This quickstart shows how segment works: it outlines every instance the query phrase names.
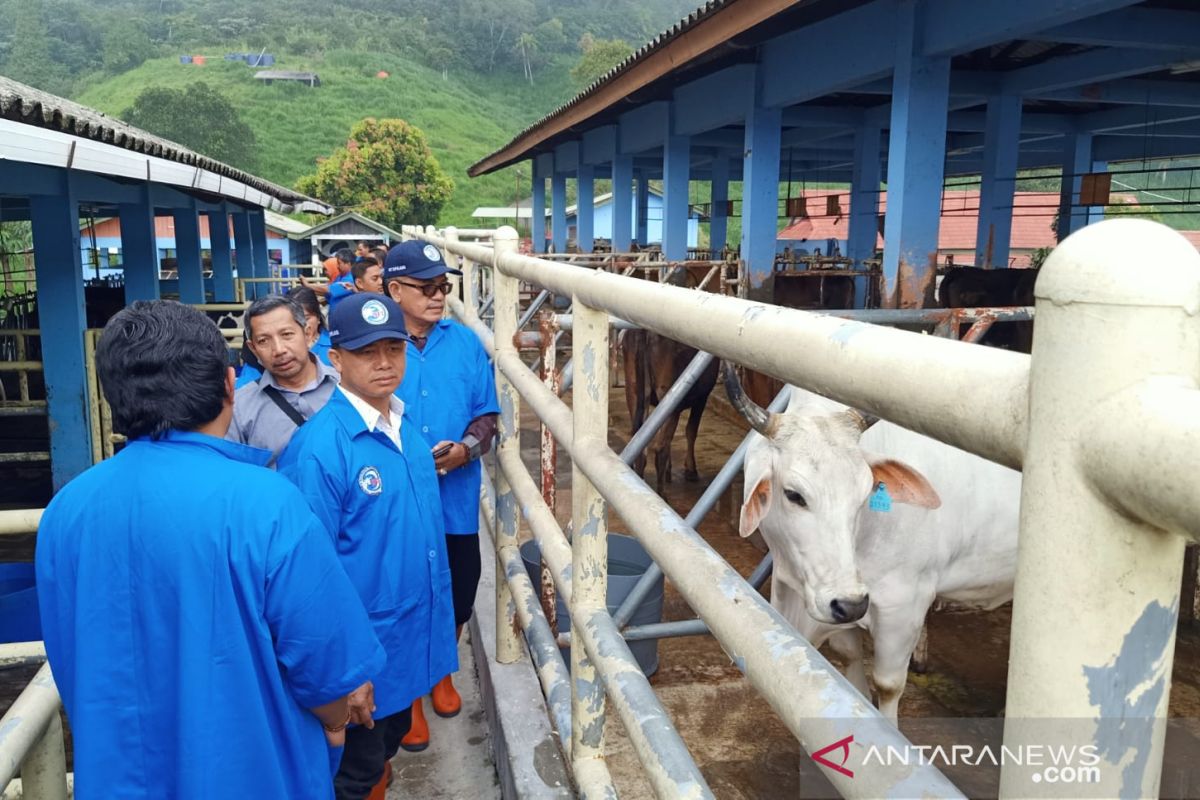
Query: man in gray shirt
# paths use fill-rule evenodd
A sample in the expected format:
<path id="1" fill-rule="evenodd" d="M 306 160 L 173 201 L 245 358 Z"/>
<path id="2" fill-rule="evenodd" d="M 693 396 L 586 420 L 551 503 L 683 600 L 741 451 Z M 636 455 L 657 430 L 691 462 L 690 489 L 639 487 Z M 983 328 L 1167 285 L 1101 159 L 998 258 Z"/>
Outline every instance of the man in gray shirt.
<path id="1" fill-rule="evenodd" d="M 272 458 L 268 465 L 273 468 L 279 455 L 290 441 L 297 428 L 326 404 L 338 382 L 338 373 L 309 352 L 312 343 L 306 333 L 305 313 L 294 300 L 281 295 L 273 294 L 255 300 L 246 311 L 244 320 L 247 345 L 263 366 L 264 374 L 259 380 L 243 386 L 235 393 L 233 418 L 226 439 L 272 451 Z"/>

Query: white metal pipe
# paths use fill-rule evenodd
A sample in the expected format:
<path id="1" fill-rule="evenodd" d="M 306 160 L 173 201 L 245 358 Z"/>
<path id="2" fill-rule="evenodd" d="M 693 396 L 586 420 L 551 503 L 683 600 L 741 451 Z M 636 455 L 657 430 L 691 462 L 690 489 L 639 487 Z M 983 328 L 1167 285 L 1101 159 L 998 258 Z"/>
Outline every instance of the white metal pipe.
<path id="1" fill-rule="evenodd" d="M 514 630 L 516 610 L 502 565 L 498 560 L 496 580 L 496 610 L 497 662 L 502 663 L 513 663 L 521 657 L 520 645 Z M 510 352 L 517 355 L 512 341 L 516 330 L 519 296 L 519 282 L 510 276 L 497 274 L 495 291 L 496 305 L 494 320 L 496 353 L 500 354 Z M 520 451 L 520 410 L 519 395 L 508 379 L 497 370 L 496 379 L 500 408 L 498 452 Z M 497 519 L 494 527 L 497 549 L 518 544 L 519 516 L 510 486 L 502 474 L 497 477 Z M 517 249 L 515 236 L 497 236 L 495 243 L 496 253 Z"/>
<path id="2" fill-rule="evenodd" d="M 1155 222 L 1117 218 L 1089 226 L 1067 238 L 1048 259 L 1038 280 L 1029 409 L 1029 438 L 1021 498 L 1021 527 L 1013 612 L 1004 742 L 1010 749 L 1033 745 L 1095 746 L 1101 758 L 1097 779 L 1086 788 L 1089 797 L 1158 797 L 1185 540 L 1125 513 L 1142 511 L 1165 520 L 1188 513 L 1187 501 L 1170 502 L 1165 510 L 1146 505 L 1161 499 L 1158 490 L 1144 491 L 1146 482 L 1191 465 L 1194 454 L 1177 463 L 1147 461 L 1145 452 L 1133 460 L 1151 473 L 1127 485 L 1128 469 L 1098 465 L 1099 460 L 1123 461 L 1141 435 L 1142 419 L 1114 420 L 1108 412 L 1137 409 L 1108 399 L 1157 389 L 1152 377 L 1174 378 L 1178 385 L 1194 385 L 1200 371 L 1200 255 L 1182 236 Z M 1029 797 L 1040 793 L 1034 767 L 1007 763 L 1001 772 L 1001 797 Z M 1163 437 L 1162 420 L 1151 418 L 1152 444 Z"/>
<path id="3" fill-rule="evenodd" d="M 570 608 L 573 621 L 592 616 L 597 610 L 606 614 L 607 572 L 607 503 L 584 473 L 572 460 L 572 590 Z M 579 385 L 574 393 L 573 442 L 597 440 L 607 443 L 609 402 L 608 316 L 605 312 L 589 308 L 575 301 L 577 323 L 572 339 L 572 360 L 582 365 Z M 572 761 L 603 757 L 603 732 L 605 717 L 604 690 L 592 661 L 584 648 L 574 647 L 571 652 L 572 698 Z"/>
<path id="4" fill-rule="evenodd" d="M 68 800 L 68 790 L 62 722 L 58 713 L 54 713 L 50 717 L 45 731 L 29 751 L 20 767 L 23 792 L 30 797 L 39 800 Z"/>
<path id="5" fill-rule="evenodd" d="M 23 761 L 50 727 L 52 718 L 57 718 L 61 702 L 48 662 L 42 666 L 0 721 L 0 786 L 6 786 L 12 778 L 16 777 Z"/>
<path id="6" fill-rule="evenodd" d="M 515 351 L 497 353 L 497 364 L 573 458 L 616 510 L 689 604 L 707 622 L 733 660 L 806 748 L 811 750 L 853 734 L 862 747 L 876 746 L 883 752 L 912 746 L 865 698 L 763 598 L 611 450 L 606 443 L 590 439 L 581 444 L 573 442 L 571 410 L 557 398 L 528 370 Z M 852 779 L 833 774 L 828 777 L 846 797 L 886 797 L 901 789 L 925 797 L 961 797 L 961 793 L 932 765 L 926 763 L 905 767 L 895 766 L 858 774 Z"/>
<path id="7" fill-rule="evenodd" d="M 603 308 L 634 324 L 873 413 L 891 421 L 1014 468 L 1020 468 L 1026 435 L 1029 356 L 990 348 L 967 347 L 962 343 L 821 315 L 550 262 L 509 252 L 492 254 L 482 247 L 459 243 L 459 252 L 497 263 L 497 274 L 508 274 L 560 294 L 575 294 L 581 302 Z"/>
<path id="8" fill-rule="evenodd" d="M 18 509 L 0 511 L 0 535 L 33 533 L 37 531 L 44 509 Z"/>

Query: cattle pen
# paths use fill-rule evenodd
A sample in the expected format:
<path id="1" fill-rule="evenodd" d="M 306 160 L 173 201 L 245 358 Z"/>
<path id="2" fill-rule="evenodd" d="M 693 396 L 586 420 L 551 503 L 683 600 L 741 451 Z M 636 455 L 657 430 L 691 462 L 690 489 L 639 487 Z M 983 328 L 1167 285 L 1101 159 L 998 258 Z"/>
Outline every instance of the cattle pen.
<path id="1" fill-rule="evenodd" d="M 710 792 L 632 658 L 603 601 L 605 511 L 621 516 L 729 655 L 808 751 L 852 737 L 860 747 L 905 748 L 908 743 L 727 564 L 608 448 L 606 432 L 608 332 L 613 319 L 676 338 L 706 352 L 771 374 L 1024 472 L 1019 563 L 1013 623 L 1004 745 L 1015 748 L 1044 733 L 1037 720 L 1086 720 L 1093 744 L 1108 742 L 1111 725 L 1138 719 L 1141 732 L 1106 752 L 1112 763 L 1090 796 L 1157 796 L 1184 544 L 1200 524 L 1187 484 L 1195 454 L 1196 372 L 1200 351 L 1193 315 L 1200 297 L 1200 258 L 1182 237 L 1152 223 L 1114 219 L 1072 236 L 1047 265 L 1038 286 L 1035 357 L 668 286 L 518 255 L 514 233 L 501 228 L 486 244 L 458 242 L 456 232 L 404 231 L 463 259 L 465 304 L 453 307 L 494 352 L 502 398 L 502 441 L 497 454 L 494 533 L 504 581 L 498 581 L 497 659 L 522 658 L 512 620 L 520 620 L 579 786 L 588 797 L 609 785 L 595 722 L 604 713 L 601 692 L 623 721 L 658 796 L 707 796 Z M 518 284 L 522 281 L 572 299 L 576 387 L 570 409 L 523 363 L 516 348 Z M 514 449 L 520 403 L 528 403 L 572 460 L 572 539 L 566 539 Z M 569 597 L 573 627 L 588 656 L 574 655 L 569 679 L 515 547 L 521 519 L 537 538 L 560 593 Z M 931 765 L 905 764 L 826 774 L 844 797 L 959 796 L 955 787 Z M 1132 280 L 1120 269 L 1121 243 L 1132 238 L 1153 244 L 1152 280 Z M 1003 796 L 1030 796 L 1031 768 L 1005 765 L 1000 781 Z M 487 271 L 495 302 L 479 297 L 472 274 Z M 475 308 L 494 307 L 494 331 L 480 325 Z M 1075 624 L 1064 627 L 1046 608 L 1064 609 Z M 1125 706 L 1143 692 L 1149 686 L 1154 703 Z M 1117 769 L 1130 759 L 1142 769 Z"/>

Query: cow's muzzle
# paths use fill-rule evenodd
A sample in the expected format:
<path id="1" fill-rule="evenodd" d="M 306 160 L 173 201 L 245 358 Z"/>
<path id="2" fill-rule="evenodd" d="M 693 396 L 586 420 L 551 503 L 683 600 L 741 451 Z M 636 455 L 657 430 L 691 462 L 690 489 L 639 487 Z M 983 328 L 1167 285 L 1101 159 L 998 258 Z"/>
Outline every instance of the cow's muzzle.
<path id="1" fill-rule="evenodd" d="M 836 598 L 830 602 L 830 609 L 831 615 L 835 622 L 841 624 L 854 622 L 862 618 L 866 613 L 869 607 L 869 594 L 864 594 L 856 598 L 850 597 Z"/>

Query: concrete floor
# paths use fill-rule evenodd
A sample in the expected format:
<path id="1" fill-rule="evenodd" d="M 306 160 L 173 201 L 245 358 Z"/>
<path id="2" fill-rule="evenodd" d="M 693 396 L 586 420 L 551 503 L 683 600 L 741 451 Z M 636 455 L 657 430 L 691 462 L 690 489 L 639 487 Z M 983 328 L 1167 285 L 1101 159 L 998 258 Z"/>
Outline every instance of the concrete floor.
<path id="1" fill-rule="evenodd" d="M 424 701 L 425 715 L 430 728 L 430 747 L 421 753 L 411 753 L 401 750 L 392 761 L 394 780 L 387 793 L 388 800 L 498 800 L 500 793 L 485 712 L 481 700 L 478 680 L 470 648 L 469 629 L 465 629 L 459 644 L 459 672 L 455 674 L 454 683 L 462 698 L 463 708 L 456 717 L 444 719 L 434 714 L 428 696 Z"/>

